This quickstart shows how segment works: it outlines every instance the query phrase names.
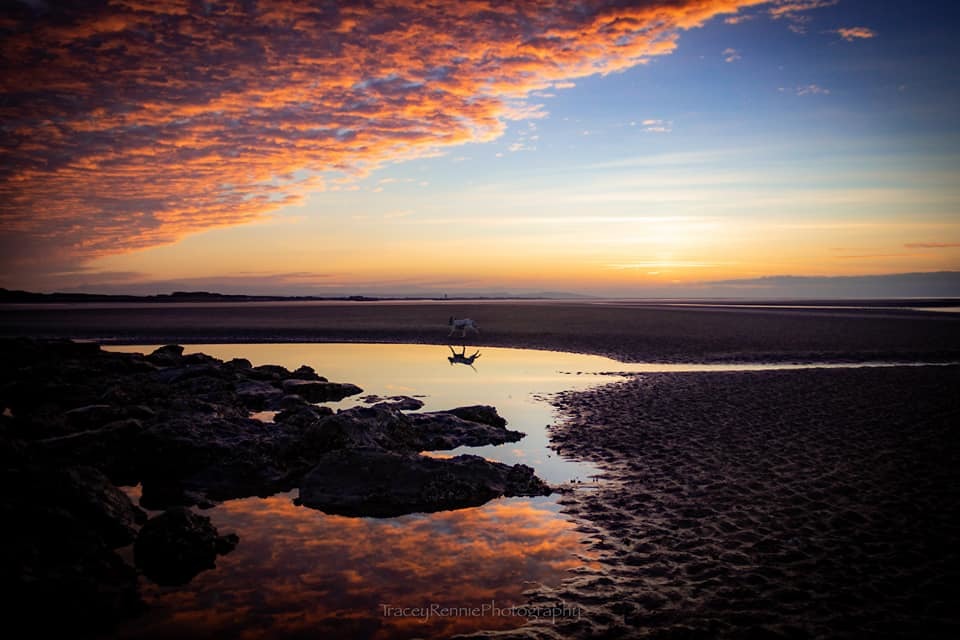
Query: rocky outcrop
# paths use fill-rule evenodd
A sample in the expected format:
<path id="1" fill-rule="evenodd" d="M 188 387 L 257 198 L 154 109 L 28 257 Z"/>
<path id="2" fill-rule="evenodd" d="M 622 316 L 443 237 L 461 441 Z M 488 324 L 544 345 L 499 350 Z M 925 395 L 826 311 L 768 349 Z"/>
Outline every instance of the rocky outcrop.
<path id="1" fill-rule="evenodd" d="M 169 510 L 149 520 L 143 527 L 134 545 L 134 556 L 137 567 L 150 579 L 161 585 L 174 585 L 185 584 L 202 571 L 214 568 L 216 556 L 230 552 L 240 540 L 236 534 L 221 536 L 208 517 L 202 516 L 181 507 Z"/>
<path id="2" fill-rule="evenodd" d="M 137 524 L 146 516 L 100 473 L 92 468 L 70 467 L 59 469 L 33 465 L 5 469 L 0 477 L 0 519 L 3 523 L 4 543 L 0 548 L 7 625 L 21 629 L 24 622 L 37 634 L 69 630 L 73 636 L 83 632 L 106 630 L 116 621 L 136 615 L 143 607 L 138 591 L 136 572 L 112 550 L 133 541 Z M 51 607 L 55 607 L 55 615 L 51 617 Z"/>
<path id="3" fill-rule="evenodd" d="M 41 616 L 52 601 L 72 612 L 79 631 L 129 615 L 139 607 L 135 573 L 113 550 L 134 541 L 137 566 L 149 577 L 164 584 L 180 583 L 214 564 L 216 553 L 237 540 L 220 538 L 207 519 L 185 510 L 184 506 L 210 506 L 221 500 L 267 495 L 300 487 L 304 505 L 351 515 L 387 515 L 473 506 L 498 496 L 546 494 L 550 489 L 522 464 L 512 467 L 466 455 L 446 461 L 419 456 L 420 451 L 511 442 L 520 438 L 491 407 L 463 407 L 446 412 L 404 413 L 423 404 L 406 396 L 338 412 L 316 404 L 361 392 L 354 384 L 329 382 L 309 367 L 253 366 L 246 360 L 221 361 L 203 354 L 185 354 L 179 345 L 166 345 L 147 355 L 103 352 L 97 345 L 10 340 L 0 342 L 0 458 L 4 463 L 0 495 L 0 511 L 8 541 L 0 550 L 5 567 L 11 567 L 16 609 Z M 168 512 L 144 524 L 145 515 L 116 487 L 141 484 L 141 506 Z M 250 418 L 251 411 L 278 410 L 273 424 Z"/>
<path id="4" fill-rule="evenodd" d="M 366 448 L 337 450 L 321 456 L 316 467 L 305 476 L 301 484 L 299 503 L 329 513 L 353 516 L 389 517 L 414 512 L 432 512 L 480 505 L 496 497 L 520 495 L 548 495 L 551 489 L 534 475 L 533 469 L 524 465 L 508 465 L 488 461 L 478 456 L 466 455 L 445 459 Z"/>
<path id="5" fill-rule="evenodd" d="M 495 445 L 518 441 L 525 436 L 522 432 L 512 431 L 505 428 L 506 421 L 497 414 L 495 409 L 490 406 L 491 413 L 484 413 L 483 417 L 499 425 L 465 419 L 460 415 L 472 415 L 471 411 L 463 411 L 456 409 L 440 412 L 432 412 L 409 415 L 418 439 L 417 449 L 422 450 L 447 450 L 462 446 L 474 446 Z"/>
<path id="6" fill-rule="evenodd" d="M 415 411 L 425 406 L 422 400 L 408 396 L 392 396 L 385 398 L 375 395 L 369 395 L 360 399 L 365 403 L 388 406 L 397 409 L 407 411 Z"/>
<path id="7" fill-rule="evenodd" d="M 447 412 L 465 420 L 502 428 L 506 426 L 507 422 L 497 411 L 494 407 L 487 405 L 471 405 L 452 409 Z"/>
<path id="8" fill-rule="evenodd" d="M 348 383 L 336 383 L 319 380 L 288 379 L 282 382 L 283 393 L 299 395 L 310 402 L 322 402 L 337 401 L 362 392 L 361 387 Z"/>

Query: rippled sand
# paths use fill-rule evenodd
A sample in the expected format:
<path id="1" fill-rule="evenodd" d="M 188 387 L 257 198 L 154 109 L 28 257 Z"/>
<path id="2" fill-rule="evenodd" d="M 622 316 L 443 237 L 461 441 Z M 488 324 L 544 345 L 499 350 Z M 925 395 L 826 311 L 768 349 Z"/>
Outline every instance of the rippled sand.
<path id="1" fill-rule="evenodd" d="M 600 555 L 600 567 L 538 592 L 535 602 L 563 602 L 583 609 L 582 617 L 509 634 L 534 637 L 779 638 L 891 637 L 960 638 L 960 619 L 951 594 L 960 573 L 960 367 L 644 375 L 625 383 L 563 396 L 557 402 L 569 419 L 553 429 L 555 443 L 604 467 L 607 479 L 600 489 L 568 495 L 562 502 Z"/>

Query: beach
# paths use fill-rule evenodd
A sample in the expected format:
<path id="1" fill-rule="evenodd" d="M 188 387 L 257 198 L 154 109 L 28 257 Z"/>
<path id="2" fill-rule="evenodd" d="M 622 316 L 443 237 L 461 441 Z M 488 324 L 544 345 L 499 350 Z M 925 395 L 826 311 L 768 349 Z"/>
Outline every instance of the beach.
<path id="1" fill-rule="evenodd" d="M 592 550 L 601 554 L 601 569 L 587 569 L 560 587 L 540 590 L 535 597 L 540 602 L 560 601 L 583 610 L 581 618 L 538 627 L 537 637 L 766 638 L 950 638 L 960 633 L 960 618 L 949 594 L 960 575 L 960 432 L 959 367 L 940 367 L 645 375 L 624 383 L 560 397 L 556 401 L 566 419 L 553 428 L 553 443 L 567 455 L 581 456 L 605 469 L 605 481 L 596 489 L 575 492 L 565 499 L 566 513 L 580 523 Z"/>
<path id="2" fill-rule="evenodd" d="M 604 354 L 626 361 L 702 362 L 900 362 L 903 367 L 639 374 L 615 384 L 553 397 L 559 419 L 550 429 L 552 447 L 559 455 L 585 460 L 602 469 L 602 481 L 563 494 L 563 513 L 574 521 L 592 558 L 561 583 L 534 585 L 527 593 L 530 605 L 567 613 L 514 630 L 475 634 L 484 637 L 816 638 L 820 637 L 947 638 L 960 634 L 960 618 L 947 594 L 960 575 L 960 397 L 960 365 L 913 366 L 909 363 L 948 363 L 960 360 L 960 317 L 898 309 L 697 309 L 575 302 L 455 302 L 443 303 L 379 303 L 237 306 L 33 306 L 4 310 L 0 317 L 0 334 L 93 339 L 117 343 L 342 341 L 447 344 L 446 318 L 452 315 L 476 319 L 482 333 L 449 341 L 477 346 L 510 346 Z"/>
<path id="3" fill-rule="evenodd" d="M 271 342 L 378 342 L 424 344 L 462 344 L 459 333 L 449 337 L 448 317 L 475 319 L 481 333 L 466 336 L 468 343 L 480 346 L 520 347 L 605 355 L 623 361 L 679 362 L 890 361 L 960 361 L 960 314 L 913 311 L 908 308 L 862 307 L 791 308 L 787 307 L 696 307 L 617 301 L 490 300 L 433 302 L 421 301 L 265 303 L 53 304 L 7 305 L 0 307 L 0 336 L 67 337 L 123 344 Z"/>

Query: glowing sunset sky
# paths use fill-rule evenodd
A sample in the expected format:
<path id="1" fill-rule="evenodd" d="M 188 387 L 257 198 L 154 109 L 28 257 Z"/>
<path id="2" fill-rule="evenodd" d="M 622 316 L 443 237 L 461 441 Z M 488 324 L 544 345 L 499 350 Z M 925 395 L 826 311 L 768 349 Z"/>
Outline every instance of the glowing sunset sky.
<path id="1" fill-rule="evenodd" d="M 553 290 L 618 295 L 763 295 L 772 276 L 868 276 L 960 270 L 960 62 L 954 2 L 865 0 L 637 0 L 633 2 L 297 2 L 293 0 L 226 2 L 103 0 L 68 9 L 51 0 L 20 0 L 0 9 L 0 157 L 0 287 L 49 291 L 159 293 L 179 289 L 315 295 Z"/>

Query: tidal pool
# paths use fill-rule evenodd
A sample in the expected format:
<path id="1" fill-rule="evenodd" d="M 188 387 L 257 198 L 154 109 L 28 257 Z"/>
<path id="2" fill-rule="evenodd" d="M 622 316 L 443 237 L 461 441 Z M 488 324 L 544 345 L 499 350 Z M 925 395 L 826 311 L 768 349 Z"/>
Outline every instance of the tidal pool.
<path id="1" fill-rule="evenodd" d="M 444 410 L 466 405 L 485 404 L 494 406 L 508 422 L 508 428 L 527 433 L 521 441 L 498 446 L 457 448 L 437 455 L 456 455 L 470 453 L 510 464 L 522 463 L 533 467 L 541 478 L 552 484 L 560 484 L 578 480 L 586 482 L 599 472 L 595 466 L 563 457 L 548 448 L 547 426 L 555 420 L 554 408 L 543 397 L 565 390 L 581 389 L 615 380 L 615 376 L 585 375 L 614 371 L 628 371 L 630 366 L 603 357 L 568 353 L 506 348 L 466 347 L 466 356 L 480 351 L 472 366 L 448 361 L 454 352 L 461 353 L 464 348 L 428 345 L 378 344 L 284 344 L 206 344 L 185 346 L 185 353 L 203 353 L 225 360 L 240 357 L 250 360 L 254 365 L 275 364 L 294 369 L 305 363 L 331 381 L 355 383 L 363 389 L 363 393 L 333 403 L 322 403 L 336 410 L 366 404 L 364 400 L 369 395 L 387 397 L 400 395 L 413 396 L 424 402 L 423 411 Z M 148 353 L 160 345 L 106 346 L 113 351 Z M 269 414 L 261 414 L 262 419 L 269 419 Z"/>
<path id="2" fill-rule="evenodd" d="M 241 541 L 234 551 L 217 559 L 217 566 L 180 587 L 160 587 L 141 577 L 141 590 L 150 610 L 112 635 L 118 638 L 218 637 L 299 638 L 439 638 L 475 630 L 513 628 L 527 622 L 526 592 L 538 584 L 557 585 L 573 571 L 593 562 L 585 552 L 584 537 L 561 515 L 557 496 L 494 500 L 481 507 L 392 518 L 351 518 L 332 515 L 293 505 L 297 491 L 272 496 L 228 501 L 204 512 L 223 533 L 238 532 Z M 549 483 L 588 482 L 597 468 L 559 456 L 548 448 L 547 426 L 556 416 L 544 396 L 563 390 L 598 385 L 613 378 L 583 374 L 608 371 L 615 362 L 601 357 L 513 349 L 481 348 L 472 366 L 450 362 L 451 348 L 417 345 L 343 344 L 188 345 L 186 353 L 202 352 L 225 360 L 240 356 L 257 364 L 278 364 L 293 369 L 305 363 L 330 380 L 359 384 L 365 392 L 328 406 L 337 409 L 370 403 L 366 396 L 415 396 L 424 402 L 424 412 L 474 404 L 492 404 L 508 420 L 508 427 L 528 434 L 521 442 L 495 447 L 461 448 L 436 455 L 473 453 L 504 462 L 529 464 Z M 113 351 L 150 352 L 158 345 L 110 346 Z M 136 501 L 140 488 L 127 490 Z"/>

